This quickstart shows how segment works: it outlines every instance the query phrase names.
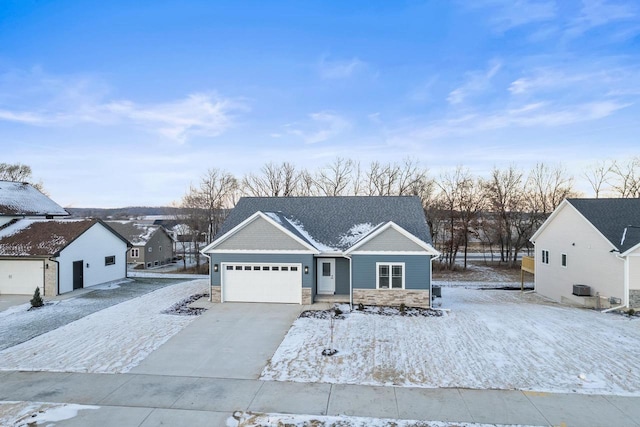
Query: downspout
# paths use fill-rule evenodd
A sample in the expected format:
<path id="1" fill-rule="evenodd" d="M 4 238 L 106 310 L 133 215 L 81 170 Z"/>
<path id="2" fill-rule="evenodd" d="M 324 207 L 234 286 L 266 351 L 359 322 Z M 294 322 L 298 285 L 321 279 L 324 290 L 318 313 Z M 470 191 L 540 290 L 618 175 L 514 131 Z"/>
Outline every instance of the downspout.
<path id="1" fill-rule="evenodd" d="M 209 279 L 209 297 L 208 301 L 212 303 L 212 269 L 213 267 L 211 263 L 211 257 L 205 253 L 201 251 L 200 252 L 201 254 L 207 258 L 208 258 L 209 270 L 208 281 Z"/>
<path id="2" fill-rule="evenodd" d="M 628 302 L 629 296 L 629 261 L 628 257 L 622 257 L 616 254 L 616 257 L 624 262 L 624 272 L 623 301 L 623 305 L 622 305 L 604 310 L 601 311 L 601 313 L 606 313 L 628 307 L 629 301 Z"/>

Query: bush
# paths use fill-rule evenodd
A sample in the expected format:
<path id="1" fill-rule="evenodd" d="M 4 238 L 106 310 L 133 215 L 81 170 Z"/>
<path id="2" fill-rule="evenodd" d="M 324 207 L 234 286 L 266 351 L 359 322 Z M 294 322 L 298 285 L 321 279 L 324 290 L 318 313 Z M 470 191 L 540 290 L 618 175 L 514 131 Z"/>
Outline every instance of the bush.
<path id="1" fill-rule="evenodd" d="M 634 316 L 636 312 L 633 308 L 630 308 L 627 312 L 628 315 L 630 316 Z"/>
<path id="2" fill-rule="evenodd" d="M 404 314 L 406 311 L 406 305 L 403 303 L 401 303 L 399 307 L 399 310 L 401 314 Z"/>
<path id="3" fill-rule="evenodd" d="M 339 316 L 339 315 L 343 314 L 342 310 L 338 307 L 336 307 L 335 306 L 334 311 L 335 316 Z"/>
<path id="4" fill-rule="evenodd" d="M 358 303 L 358 308 L 356 308 L 360 311 L 364 311 L 365 308 L 363 303 Z"/>
<path id="5" fill-rule="evenodd" d="M 40 294 L 40 290 L 39 287 L 36 287 L 33 297 L 30 301 L 32 307 L 37 308 L 37 307 L 41 307 L 45 304 Z"/>

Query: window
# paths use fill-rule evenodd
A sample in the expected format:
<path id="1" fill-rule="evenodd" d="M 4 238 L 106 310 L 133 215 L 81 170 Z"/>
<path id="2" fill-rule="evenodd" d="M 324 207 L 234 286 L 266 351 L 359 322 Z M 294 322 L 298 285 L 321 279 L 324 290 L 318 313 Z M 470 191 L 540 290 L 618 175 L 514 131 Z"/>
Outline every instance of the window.
<path id="1" fill-rule="evenodd" d="M 162 246 L 159 246 L 159 251 L 162 252 Z"/>
<path id="2" fill-rule="evenodd" d="M 279 267 L 278 266 L 274 266 L 270 268 L 272 269 L 270 270 L 275 271 L 279 271 Z"/>
<path id="3" fill-rule="evenodd" d="M 242 266 L 235 266 L 235 270 L 242 270 Z"/>
<path id="4" fill-rule="evenodd" d="M 132 258 L 136 258 L 139 257 L 139 248 L 132 248 L 130 254 Z"/>
<path id="5" fill-rule="evenodd" d="M 152 247 L 149 247 L 148 250 L 149 253 L 152 253 Z"/>
<path id="6" fill-rule="evenodd" d="M 290 268 L 286 266 L 282 266 L 284 267 L 281 267 L 281 271 L 288 271 L 289 269 Z"/>
<path id="7" fill-rule="evenodd" d="M 322 275 L 323 277 L 327 277 L 331 276 L 331 263 L 329 262 L 323 262 L 322 265 Z"/>
<path id="8" fill-rule="evenodd" d="M 254 266 L 253 269 L 254 271 L 258 271 L 262 268 L 259 266 Z"/>
<path id="9" fill-rule="evenodd" d="M 404 289 L 404 263 L 377 263 L 377 289 Z"/>
<path id="10" fill-rule="evenodd" d="M 561 263 L 563 267 L 567 267 L 567 254 L 563 253 L 561 256 Z"/>
<path id="11" fill-rule="evenodd" d="M 251 266 L 244 266 L 244 270 L 248 271 L 252 270 Z"/>
<path id="12" fill-rule="evenodd" d="M 233 270 L 233 268 L 235 267 L 228 265 L 224 268 L 226 268 L 226 270 Z"/>
<path id="13" fill-rule="evenodd" d="M 545 264 L 549 264 L 549 251 L 547 250 L 542 250 L 542 263 Z"/>
<path id="14" fill-rule="evenodd" d="M 267 271 L 270 270 L 269 266 L 263 266 L 262 269 L 263 271 Z"/>
<path id="15" fill-rule="evenodd" d="M 106 256 L 105 259 L 105 266 L 112 265 L 116 264 L 115 263 L 115 256 Z"/>
<path id="16" fill-rule="evenodd" d="M 294 271 L 298 271 L 298 267 L 297 266 L 293 266 L 289 268 L 291 269 L 289 270 Z"/>

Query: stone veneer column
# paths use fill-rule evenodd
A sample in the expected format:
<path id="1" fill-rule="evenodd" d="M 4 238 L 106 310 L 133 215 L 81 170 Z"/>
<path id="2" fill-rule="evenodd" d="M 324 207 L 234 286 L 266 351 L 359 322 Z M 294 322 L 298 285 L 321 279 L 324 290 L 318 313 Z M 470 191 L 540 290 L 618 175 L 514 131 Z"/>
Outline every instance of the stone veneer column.
<path id="1" fill-rule="evenodd" d="M 408 307 L 416 307 L 429 308 L 429 290 L 383 289 L 353 289 L 353 300 L 354 304 L 376 305 L 395 306 L 399 306 L 403 304 Z"/>
<path id="2" fill-rule="evenodd" d="M 44 289 L 41 289 L 42 295 L 49 297 L 56 296 L 58 291 L 57 287 L 58 275 L 58 263 L 50 260 L 45 260 L 43 264 L 45 268 L 44 273 Z M 45 267 L 48 265 L 48 268 Z"/>
<path id="3" fill-rule="evenodd" d="M 219 286 L 212 286 L 211 289 L 211 301 L 214 302 L 220 303 L 221 301 L 221 287 Z"/>
<path id="4" fill-rule="evenodd" d="M 302 299 L 301 303 L 304 305 L 311 305 L 312 303 L 311 292 L 311 288 L 304 288 L 303 286 L 302 291 Z"/>
<path id="5" fill-rule="evenodd" d="M 639 309 L 640 307 L 640 290 L 630 290 L 629 293 L 629 307 L 635 309 Z"/>

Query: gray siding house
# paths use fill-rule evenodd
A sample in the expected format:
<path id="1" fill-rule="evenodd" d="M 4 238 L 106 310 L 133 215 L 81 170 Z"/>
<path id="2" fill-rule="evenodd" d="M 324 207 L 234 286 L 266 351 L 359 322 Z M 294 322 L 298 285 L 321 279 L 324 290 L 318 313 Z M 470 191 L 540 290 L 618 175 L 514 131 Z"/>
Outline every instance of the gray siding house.
<path id="1" fill-rule="evenodd" d="M 432 260 L 440 255 L 432 246 L 429 228 L 426 222 L 420 199 L 416 197 L 354 197 L 330 197 L 242 198 L 226 219 L 216 239 L 201 252 L 210 258 L 212 300 L 217 301 L 269 302 L 311 304 L 319 295 L 337 295 L 354 304 L 400 305 L 428 307 L 430 303 Z"/>
<path id="2" fill-rule="evenodd" d="M 127 263 L 136 265 L 142 268 L 151 268 L 167 264 L 172 262 L 174 255 L 174 241 L 165 228 L 159 225 L 143 224 L 132 221 L 109 221 L 106 223 L 133 245 L 127 254 Z"/>

